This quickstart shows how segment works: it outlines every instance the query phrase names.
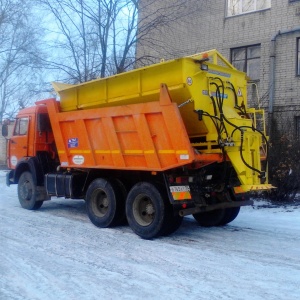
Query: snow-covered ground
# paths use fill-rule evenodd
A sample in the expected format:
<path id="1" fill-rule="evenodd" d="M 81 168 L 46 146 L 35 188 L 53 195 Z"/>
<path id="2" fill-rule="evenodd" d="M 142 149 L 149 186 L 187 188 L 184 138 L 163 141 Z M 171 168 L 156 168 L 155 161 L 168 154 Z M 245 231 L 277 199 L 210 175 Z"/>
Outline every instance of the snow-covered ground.
<path id="1" fill-rule="evenodd" d="M 173 235 L 149 241 L 138 238 L 128 226 L 106 229 L 100 229 L 91 224 L 86 214 L 84 201 L 56 200 L 45 202 L 39 211 L 28 211 L 21 208 L 17 200 L 16 186 L 5 187 L 5 171 L 0 171 L 0 300 L 22 299 L 65 300 L 100 299 L 223 299 L 300 299 L 300 208 L 295 207 L 281 208 L 243 208 L 236 220 L 229 225 L 218 228 L 200 228 L 192 217 L 186 217 L 181 228 Z"/>

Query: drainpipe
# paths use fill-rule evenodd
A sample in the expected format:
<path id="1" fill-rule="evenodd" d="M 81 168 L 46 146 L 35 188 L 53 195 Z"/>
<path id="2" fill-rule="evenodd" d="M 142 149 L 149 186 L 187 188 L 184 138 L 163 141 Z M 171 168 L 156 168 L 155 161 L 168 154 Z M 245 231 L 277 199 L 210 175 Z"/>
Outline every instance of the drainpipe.
<path id="1" fill-rule="evenodd" d="M 268 125 L 269 129 L 268 131 L 268 135 L 271 136 L 272 128 L 272 120 L 274 108 L 274 104 L 275 86 L 275 75 L 276 69 L 275 71 L 276 63 L 276 39 L 281 35 L 295 33 L 300 31 L 300 26 L 298 26 L 291 29 L 283 30 L 279 30 L 276 34 L 272 36 L 271 40 L 270 59 L 270 69 L 269 90 L 270 91 L 269 98 L 269 111 L 268 109 L 269 116 Z"/>

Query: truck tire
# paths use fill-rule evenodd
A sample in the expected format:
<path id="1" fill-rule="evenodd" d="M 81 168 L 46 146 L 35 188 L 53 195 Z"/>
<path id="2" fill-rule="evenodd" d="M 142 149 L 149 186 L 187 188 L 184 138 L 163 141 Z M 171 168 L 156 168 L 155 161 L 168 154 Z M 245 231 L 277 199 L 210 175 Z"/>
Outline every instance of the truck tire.
<path id="1" fill-rule="evenodd" d="M 238 216 L 240 209 L 240 207 L 233 207 L 231 208 L 227 208 L 225 209 L 225 213 L 223 218 L 219 225 L 225 225 L 231 222 Z"/>
<path id="2" fill-rule="evenodd" d="M 201 213 L 193 214 L 193 216 L 199 224 L 200 225 L 204 227 L 209 227 L 216 226 L 220 225 L 225 215 L 225 209 L 219 209 L 215 210 Z"/>
<path id="3" fill-rule="evenodd" d="M 126 214 L 129 225 L 133 231 L 143 239 L 151 239 L 160 235 L 165 227 L 166 210 L 166 206 L 162 195 L 159 191 L 153 184 L 146 182 L 140 182 L 134 186 L 130 191 L 127 198 L 126 203 Z"/>
<path id="4" fill-rule="evenodd" d="M 124 214 L 123 200 L 122 193 L 119 188 L 117 184 L 110 182 L 105 179 L 100 178 L 93 181 L 88 188 L 86 196 L 86 202 L 87 212 L 90 219 L 92 223 L 98 227 L 104 228 L 119 225 L 122 219 L 122 215 Z"/>
<path id="5" fill-rule="evenodd" d="M 118 190 L 120 195 L 117 200 L 119 202 L 118 209 L 119 218 L 118 219 L 117 225 L 128 225 L 127 220 L 125 212 L 125 203 L 128 193 L 126 187 L 121 180 L 117 179 L 113 179 L 110 181 Z"/>
<path id="6" fill-rule="evenodd" d="M 173 233 L 181 226 L 183 219 L 184 218 L 178 215 L 174 215 L 174 210 L 172 205 L 168 202 L 167 201 L 165 208 L 165 219 L 163 227 L 161 233 L 162 236 L 167 236 Z M 167 200 L 167 195 L 165 195 L 165 196 Z"/>
<path id="7" fill-rule="evenodd" d="M 19 179 L 18 184 L 18 195 L 19 201 L 22 207 L 29 210 L 35 210 L 39 209 L 42 205 L 44 201 L 37 201 L 37 195 L 36 186 L 34 183 L 32 175 L 30 172 L 27 171 L 22 173 Z"/>
<path id="8" fill-rule="evenodd" d="M 176 231 L 178 230 L 182 223 L 183 219 L 183 217 L 179 216 L 180 215 L 176 216 L 171 215 L 165 223 L 164 227 L 161 234 L 162 236 L 166 236 L 170 235 Z"/>

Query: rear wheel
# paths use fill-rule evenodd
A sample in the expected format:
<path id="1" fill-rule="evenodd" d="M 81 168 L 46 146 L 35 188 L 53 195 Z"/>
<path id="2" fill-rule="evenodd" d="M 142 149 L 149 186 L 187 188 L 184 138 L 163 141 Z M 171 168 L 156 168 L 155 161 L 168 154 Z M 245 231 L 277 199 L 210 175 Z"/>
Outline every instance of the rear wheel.
<path id="1" fill-rule="evenodd" d="M 225 209 L 225 213 L 223 218 L 219 225 L 225 225 L 231 222 L 238 216 L 240 209 L 240 207 L 231 207 L 233 208 L 229 208 Z"/>
<path id="2" fill-rule="evenodd" d="M 193 216 L 195 219 L 199 224 L 200 225 L 204 227 L 209 227 L 216 226 L 220 225 L 225 215 L 225 209 L 217 209 L 219 210 L 215 210 L 201 213 L 193 214 Z"/>
<path id="3" fill-rule="evenodd" d="M 164 227 L 162 231 L 161 235 L 166 236 L 171 234 L 178 230 L 182 223 L 183 219 L 183 217 L 179 216 L 180 215 L 174 216 L 172 212 L 167 219 L 166 219 Z"/>
<path id="4" fill-rule="evenodd" d="M 146 182 L 142 182 L 135 185 L 130 191 L 127 198 L 126 203 L 126 214 L 129 225 L 134 232 L 141 237 L 145 239 L 150 239 L 159 236 L 162 232 L 164 228 L 165 224 L 166 210 L 166 206 L 161 192 L 152 184 Z"/>
<path id="5" fill-rule="evenodd" d="M 114 179 L 111 181 L 113 185 L 118 191 L 118 200 L 117 198 L 118 204 L 117 208 L 118 210 L 118 215 L 119 215 L 117 223 L 119 225 L 126 225 L 127 223 L 127 221 L 125 211 L 125 202 L 128 194 L 126 186 L 123 183 L 123 182 L 118 179 Z"/>
<path id="6" fill-rule="evenodd" d="M 119 225 L 122 220 L 124 213 L 124 201 L 122 193 L 119 186 L 115 183 L 100 178 L 93 181 L 90 185 L 87 191 L 86 198 L 87 213 L 92 223 L 97 226 L 102 228 L 114 226 Z"/>
<path id="7" fill-rule="evenodd" d="M 18 186 L 18 195 L 19 201 L 22 207 L 29 210 L 35 210 L 39 209 L 42 205 L 44 201 L 37 201 L 37 189 L 35 184 L 33 180 L 32 174 L 27 171 L 22 173 L 19 179 Z"/>

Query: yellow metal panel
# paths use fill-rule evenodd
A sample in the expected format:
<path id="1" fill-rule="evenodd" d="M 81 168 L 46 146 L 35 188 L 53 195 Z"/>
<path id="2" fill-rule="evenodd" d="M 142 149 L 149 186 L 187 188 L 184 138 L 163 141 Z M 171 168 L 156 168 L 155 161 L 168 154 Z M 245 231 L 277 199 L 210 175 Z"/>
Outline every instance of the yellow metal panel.
<path id="1" fill-rule="evenodd" d="M 60 96 L 60 102 L 62 111 L 69 111 L 79 109 L 85 109 L 150 102 L 159 100 L 160 86 L 163 83 L 167 85 L 169 90 L 172 101 L 179 105 L 190 99 L 193 101 L 179 109 L 189 136 L 191 137 L 211 135 L 212 140 L 215 136 L 215 130 L 214 125 L 210 119 L 202 120 L 199 121 L 197 114 L 193 111 L 201 109 L 213 114 L 213 105 L 209 94 L 214 93 L 213 88 L 210 84 L 212 79 L 217 76 L 221 78 L 225 81 L 230 80 L 241 92 L 244 103 L 247 106 L 246 89 L 247 84 L 245 74 L 236 70 L 224 57 L 215 50 L 211 50 L 206 52 L 191 56 L 164 62 L 158 64 L 109 77 L 99 79 L 85 83 L 76 85 L 65 85 L 55 83 L 56 90 Z M 234 106 L 234 97 L 230 95 L 230 91 L 226 90 L 226 100 L 224 104 L 224 108 Z M 200 61 L 207 58 L 211 59 L 205 63 L 208 67 L 208 71 L 202 71 L 200 68 Z M 239 117 L 236 111 L 231 110 L 235 117 Z"/>

